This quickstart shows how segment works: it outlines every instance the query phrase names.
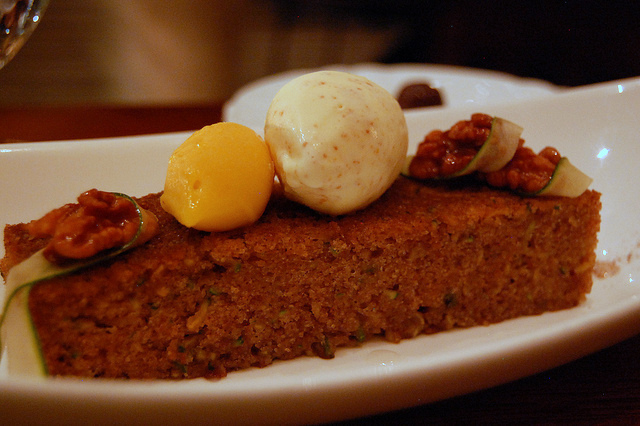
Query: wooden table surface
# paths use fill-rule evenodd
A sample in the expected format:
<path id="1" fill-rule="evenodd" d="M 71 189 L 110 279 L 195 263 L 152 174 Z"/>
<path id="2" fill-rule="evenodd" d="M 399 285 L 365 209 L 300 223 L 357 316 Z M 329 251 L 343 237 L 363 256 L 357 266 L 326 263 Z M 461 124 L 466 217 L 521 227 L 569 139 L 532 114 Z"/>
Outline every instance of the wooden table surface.
<path id="1" fill-rule="evenodd" d="M 640 334 L 625 341 L 578 360 L 542 373 L 491 389 L 435 403 L 373 417 L 344 422 L 350 425 L 370 424 L 631 424 L 640 424 Z M 198 106 L 148 107 L 39 107 L 16 109 L 0 108 L 0 142 L 61 140 L 132 135 L 178 131 L 193 130 L 220 120 L 221 105 Z"/>

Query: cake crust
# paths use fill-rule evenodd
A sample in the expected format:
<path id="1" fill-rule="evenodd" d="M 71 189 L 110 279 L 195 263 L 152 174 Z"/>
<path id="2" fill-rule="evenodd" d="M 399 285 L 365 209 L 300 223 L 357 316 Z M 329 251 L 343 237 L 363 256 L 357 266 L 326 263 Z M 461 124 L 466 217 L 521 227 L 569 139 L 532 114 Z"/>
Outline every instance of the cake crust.
<path id="1" fill-rule="evenodd" d="M 30 294 L 30 308 L 51 374 L 96 377 L 147 378 L 223 377 L 230 371 L 308 354 L 331 358 L 337 347 L 358 345 L 376 335 L 394 341 L 452 328 L 491 324 L 511 318 L 574 307 L 590 292 L 600 218 L 600 193 L 590 190 L 576 198 L 545 197 L 527 198 L 467 182 L 426 184 L 402 177 L 376 202 L 358 214 L 336 217 L 322 215 L 295 203 L 274 196 L 261 219 L 250 227 L 222 233 L 205 233 L 184 227 L 159 207 L 159 193 L 140 198 L 139 205 L 157 214 L 161 232 L 145 245 L 110 261 L 76 274 L 35 285 Z M 0 264 L 4 276 L 12 267 L 46 243 L 28 236 L 23 223 L 5 227 L 5 257 Z"/>

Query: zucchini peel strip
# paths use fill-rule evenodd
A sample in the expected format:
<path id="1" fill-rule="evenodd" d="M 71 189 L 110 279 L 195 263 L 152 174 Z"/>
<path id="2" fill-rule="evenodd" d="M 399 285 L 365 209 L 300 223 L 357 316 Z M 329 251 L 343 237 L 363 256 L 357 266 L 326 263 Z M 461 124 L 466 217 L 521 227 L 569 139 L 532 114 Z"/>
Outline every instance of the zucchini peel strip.
<path id="1" fill-rule="evenodd" d="M 444 179 L 458 177 L 470 174 L 476 171 L 485 172 L 494 172 L 504 167 L 513 157 L 519 145 L 520 137 L 523 131 L 521 126 L 499 117 L 494 117 L 492 120 L 490 133 L 487 139 L 469 163 L 459 171 L 442 177 Z M 409 171 L 409 167 L 415 155 L 411 155 L 406 158 L 404 166 L 402 170 L 402 174 L 408 177 L 412 177 Z"/>
<path id="2" fill-rule="evenodd" d="M 525 193 L 522 195 L 537 196 L 561 196 L 573 198 L 580 196 L 583 192 L 587 190 L 593 180 L 568 161 L 568 158 L 562 157 L 558 163 L 548 183 L 540 190 L 534 193 Z"/>
<path id="3" fill-rule="evenodd" d="M 6 277 L 4 306 L 0 318 L 0 350 L 11 349 L 6 351 L 6 361 L 11 375 L 43 377 L 49 376 L 37 331 L 34 324 L 29 308 L 29 294 L 34 285 L 43 281 L 75 272 L 86 268 L 114 257 L 145 242 L 139 237 L 144 236 L 149 222 L 157 220 L 153 214 L 140 207 L 130 196 L 115 192 L 114 196 L 126 198 L 134 204 L 139 218 L 139 225 L 137 231 L 131 240 L 122 246 L 107 250 L 89 258 L 60 265 L 49 262 L 43 255 L 44 248 L 10 269 Z"/>
<path id="4" fill-rule="evenodd" d="M 476 171 L 488 173 L 502 169 L 513 157 L 519 145 L 520 137 L 523 131 L 522 127 L 507 120 L 497 117 L 493 117 L 490 133 L 487 139 L 478 152 L 466 167 L 450 176 L 455 177 L 466 175 Z"/>

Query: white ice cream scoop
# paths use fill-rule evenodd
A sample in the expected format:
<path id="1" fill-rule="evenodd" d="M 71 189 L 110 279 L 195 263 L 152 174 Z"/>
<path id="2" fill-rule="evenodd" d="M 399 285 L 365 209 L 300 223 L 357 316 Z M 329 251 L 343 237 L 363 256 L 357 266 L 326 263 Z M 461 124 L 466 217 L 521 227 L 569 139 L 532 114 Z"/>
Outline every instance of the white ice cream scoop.
<path id="1" fill-rule="evenodd" d="M 363 208 L 381 196 L 391 185 L 400 173 L 407 153 L 408 133 L 404 115 L 395 98 L 386 90 L 365 78 L 347 73 L 334 71 L 319 71 L 301 76 L 287 83 L 275 96 L 267 113 L 265 125 L 265 140 L 271 151 L 278 177 L 282 184 L 287 197 L 323 213 L 334 215 L 346 214 Z"/>

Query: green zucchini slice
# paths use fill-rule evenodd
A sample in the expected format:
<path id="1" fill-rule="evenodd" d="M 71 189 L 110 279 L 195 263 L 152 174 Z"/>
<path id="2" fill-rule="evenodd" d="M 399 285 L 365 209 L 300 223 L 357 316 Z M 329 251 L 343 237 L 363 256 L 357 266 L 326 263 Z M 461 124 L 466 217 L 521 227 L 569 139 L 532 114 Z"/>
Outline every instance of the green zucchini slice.
<path id="1" fill-rule="evenodd" d="M 588 189 L 593 180 L 568 161 L 568 158 L 562 157 L 558 163 L 548 183 L 542 189 L 535 193 L 525 195 L 546 196 L 561 196 L 574 198 L 579 196 Z"/>
<path id="2" fill-rule="evenodd" d="M 499 117 L 494 117 L 492 121 L 490 133 L 487 139 L 471 161 L 463 169 L 442 178 L 452 178 L 470 174 L 476 171 L 485 172 L 491 172 L 499 170 L 507 164 L 513 157 L 519 145 L 520 137 L 523 131 L 521 126 Z M 409 155 L 406 160 L 402 172 L 406 176 L 411 177 L 409 170 L 409 166 L 415 155 Z"/>
<path id="3" fill-rule="evenodd" d="M 499 170 L 505 166 L 513 157 L 519 145 L 520 137 L 523 131 L 522 127 L 507 120 L 498 117 L 494 117 L 489 136 L 479 151 L 467 166 L 460 171 L 454 174 L 454 176 L 462 176 L 476 171 L 485 172 L 491 172 Z"/>
<path id="4" fill-rule="evenodd" d="M 8 349 L 6 353 L 8 370 L 11 375 L 42 377 L 48 376 L 48 371 L 42 351 L 38 334 L 35 328 L 29 308 L 29 294 L 32 287 L 36 284 L 52 278 L 72 273 L 83 269 L 116 256 L 144 242 L 140 239 L 151 220 L 156 220 L 153 214 L 143 209 L 129 195 L 114 193 L 114 195 L 128 199 L 135 205 L 139 220 L 138 230 L 132 239 L 123 246 L 111 249 L 92 257 L 60 266 L 50 262 L 43 255 L 44 249 L 37 252 L 19 264 L 14 266 L 7 275 L 5 286 L 5 299 L 3 308 L 0 318 L 0 350 Z"/>

